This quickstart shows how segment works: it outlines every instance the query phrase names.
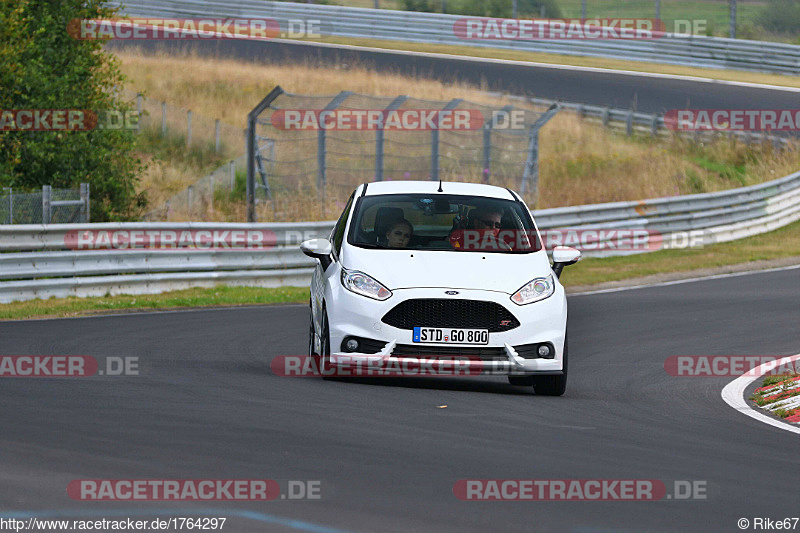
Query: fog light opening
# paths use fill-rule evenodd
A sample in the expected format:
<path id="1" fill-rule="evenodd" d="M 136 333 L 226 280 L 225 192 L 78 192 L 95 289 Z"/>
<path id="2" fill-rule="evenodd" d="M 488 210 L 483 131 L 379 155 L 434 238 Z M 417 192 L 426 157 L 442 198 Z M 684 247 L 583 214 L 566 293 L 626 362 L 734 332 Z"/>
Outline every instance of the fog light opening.
<path id="1" fill-rule="evenodd" d="M 352 338 L 346 341 L 345 346 L 346 350 L 350 352 L 354 352 L 359 348 L 359 344 L 357 340 Z"/>
<path id="2" fill-rule="evenodd" d="M 538 353 L 539 357 L 544 358 L 549 358 L 551 355 L 551 350 L 550 346 L 546 344 L 543 344 L 538 347 Z"/>

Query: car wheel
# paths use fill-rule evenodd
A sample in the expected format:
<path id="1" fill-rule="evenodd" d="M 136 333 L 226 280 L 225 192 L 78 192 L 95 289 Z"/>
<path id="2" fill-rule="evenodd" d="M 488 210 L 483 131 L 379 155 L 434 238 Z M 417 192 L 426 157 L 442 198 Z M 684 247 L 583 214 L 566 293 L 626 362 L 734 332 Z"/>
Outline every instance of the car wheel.
<path id="1" fill-rule="evenodd" d="M 560 396 L 564 394 L 566 389 L 568 364 L 568 355 L 567 340 L 565 337 L 563 360 L 563 374 L 555 376 L 533 376 L 533 386 L 537 395 L 554 396 Z"/>
<path id="2" fill-rule="evenodd" d="M 312 357 L 318 368 L 319 362 L 319 357 L 314 348 L 315 333 L 313 317 L 313 312 L 310 306 L 309 311 L 309 324 L 308 355 Z"/>
<path id="3" fill-rule="evenodd" d="M 330 337 L 329 328 L 326 309 L 323 306 L 322 323 L 321 348 L 319 358 L 319 365 L 318 367 L 323 379 L 330 379 L 332 371 L 332 368 L 330 358 L 331 353 L 330 344 Z"/>

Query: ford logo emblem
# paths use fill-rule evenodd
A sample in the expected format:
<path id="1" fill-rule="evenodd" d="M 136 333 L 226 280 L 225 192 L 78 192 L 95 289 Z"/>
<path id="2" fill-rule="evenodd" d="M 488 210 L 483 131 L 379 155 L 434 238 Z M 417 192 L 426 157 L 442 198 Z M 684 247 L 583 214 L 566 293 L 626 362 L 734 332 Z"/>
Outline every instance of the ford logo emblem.
<path id="1" fill-rule="evenodd" d="M 458 295 L 459 293 L 459 291 L 446 291 L 445 294 L 450 295 Z"/>

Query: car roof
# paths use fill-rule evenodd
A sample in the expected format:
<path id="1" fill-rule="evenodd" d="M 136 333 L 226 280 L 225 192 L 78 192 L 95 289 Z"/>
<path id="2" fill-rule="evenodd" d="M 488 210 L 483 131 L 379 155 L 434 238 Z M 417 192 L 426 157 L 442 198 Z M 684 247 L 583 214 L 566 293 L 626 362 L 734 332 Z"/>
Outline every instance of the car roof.
<path id="1" fill-rule="evenodd" d="M 392 194 L 449 194 L 468 195 L 511 200 L 517 200 L 507 188 L 483 184 L 458 182 L 442 182 L 442 192 L 438 193 L 439 181 L 404 181 L 385 181 L 368 183 L 365 196 Z M 358 196 L 363 190 L 363 184 L 357 191 Z"/>

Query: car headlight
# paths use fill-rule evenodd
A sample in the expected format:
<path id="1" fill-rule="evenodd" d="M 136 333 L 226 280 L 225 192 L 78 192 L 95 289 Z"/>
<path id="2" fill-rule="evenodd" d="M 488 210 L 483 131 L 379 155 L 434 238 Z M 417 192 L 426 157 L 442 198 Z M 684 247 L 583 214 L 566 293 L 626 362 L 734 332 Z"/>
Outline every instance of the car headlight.
<path id="1" fill-rule="evenodd" d="M 344 287 L 350 291 L 363 296 L 382 301 L 387 299 L 392 296 L 392 292 L 376 280 L 363 272 L 355 271 L 349 271 L 343 268 L 341 269 L 341 282 Z"/>
<path id="2" fill-rule="evenodd" d="M 517 291 L 511 296 L 511 300 L 518 305 L 525 305 L 548 298 L 554 293 L 555 286 L 552 274 L 548 276 L 532 280 Z"/>

